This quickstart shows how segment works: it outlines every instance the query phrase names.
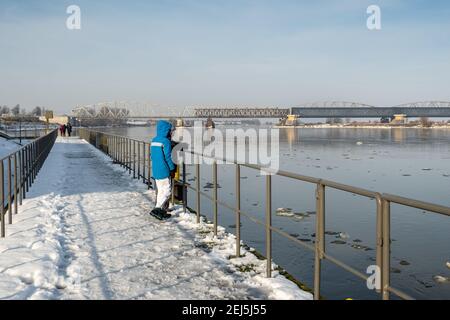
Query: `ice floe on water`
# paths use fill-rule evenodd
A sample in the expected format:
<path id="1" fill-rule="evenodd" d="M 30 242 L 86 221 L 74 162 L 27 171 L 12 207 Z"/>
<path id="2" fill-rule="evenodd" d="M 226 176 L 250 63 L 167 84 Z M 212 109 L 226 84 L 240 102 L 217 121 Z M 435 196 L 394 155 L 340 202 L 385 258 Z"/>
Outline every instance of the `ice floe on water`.
<path id="1" fill-rule="evenodd" d="M 349 234 L 345 232 L 340 232 L 342 233 L 339 233 L 338 237 L 342 239 L 349 239 L 350 237 L 350 235 Z"/>
<path id="2" fill-rule="evenodd" d="M 448 277 L 443 276 L 439 275 L 437 275 L 433 277 L 433 280 L 438 283 L 450 283 L 450 278 Z"/>
<path id="3" fill-rule="evenodd" d="M 300 212 L 294 212 L 292 208 L 278 208 L 276 211 L 276 215 L 281 217 L 285 217 L 292 218 L 297 220 L 301 220 L 310 216 L 314 212 L 304 212 L 306 213 Z"/>
<path id="4" fill-rule="evenodd" d="M 401 260 L 399 263 L 400 265 L 405 266 L 409 266 L 410 264 L 411 263 L 405 260 Z"/>
<path id="5" fill-rule="evenodd" d="M 202 187 L 205 189 L 213 189 L 214 187 L 214 183 L 208 182 Z M 218 183 L 217 182 L 217 187 L 218 189 L 222 188 L 220 184 Z"/>

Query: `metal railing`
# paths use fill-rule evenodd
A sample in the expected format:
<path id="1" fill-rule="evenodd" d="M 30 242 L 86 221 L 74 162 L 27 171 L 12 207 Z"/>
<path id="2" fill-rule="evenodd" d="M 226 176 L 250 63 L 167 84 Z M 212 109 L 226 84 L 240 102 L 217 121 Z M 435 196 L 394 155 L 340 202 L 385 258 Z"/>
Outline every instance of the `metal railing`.
<path id="1" fill-rule="evenodd" d="M 183 185 L 183 206 L 186 212 L 187 204 L 186 190 L 191 188 L 196 194 L 196 208 L 197 222 L 200 223 L 201 207 L 201 196 L 213 202 L 213 222 L 215 235 L 217 235 L 218 219 L 218 205 L 222 206 L 233 211 L 236 217 L 236 256 L 240 257 L 241 237 L 241 231 L 240 224 L 242 215 L 265 228 L 266 248 L 265 256 L 267 260 L 266 273 L 269 278 L 272 274 L 272 231 L 309 250 L 313 251 L 315 255 L 314 264 L 314 299 L 320 299 L 322 261 L 326 259 L 341 268 L 365 281 L 369 279 L 368 275 L 341 261 L 326 252 L 325 247 L 325 197 L 327 188 L 345 192 L 376 200 L 376 265 L 380 268 L 381 288 L 377 291 L 383 300 L 389 300 L 392 293 L 402 299 L 413 300 L 411 296 L 392 286 L 390 281 L 391 265 L 391 236 L 390 232 L 391 220 L 391 204 L 397 204 L 413 208 L 424 210 L 446 216 L 450 216 L 450 207 L 442 206 L 389 194 L 383 194 L 369 190 L 313 177 L 306 176 L 285 171 L 272 171 L 253 164 L 239 163 L 225 158 L 221 159 L 188 152 L 196 157 L 212 159 L 213 196 L 202 192 L 200 186 L 200 161 L 195 164 L 195 172 L 196 182 L 194 186 L 186 182 L 186 165 L 182 163 L 182 173 L 181 178 L 178 182 Z M 316 185 L 316 240 L 314 245 L 308 244 L 277 228 L 272 225 L 272 175 L 284 177 Z M 126 137 L 85 129 L 80 129 L 80 137 L 84 139 L 106 153 L 117 163 L 128 169 L 134 178 L 142 179 L 151 188 L 151 171 L 150 148 L 149 143 Z M 270 174 L 266 176 L 265 190 L 266 194 L 265 205 L 265 220 L 262 221 L 241 210 L 241 178 L 240 173 L 242 167 L 265 171 Z M 235 188 L 236 200 L 233 206 L 218 199 L 217 161 L 235 165 L 235 173 L 236 183 Z M 136 153 L 136 145 L 144 147 L 144 153 L 140 152 Z M 140 168 L 143 163 L 143 172 Z M 136 161 L 138 164 L 136 172 Z"/>
<path id="2" fill-rule="evenodd" d="M 44 126 L 46 125 L 36 125 L 24 124 L 20 126 L 16 124 L 14 125 L 8 125 L 0 124 L 0 134 L 4 134 L 4 135 L 11 139 L 34 139 L 45 135 L 48 133 L 49 129 Z M 55 125 L 51 125 L 51 130 L 56 129 Z"/>
<path id="3" fill-rule="evenodd" d="M 50 133 L 35 140 L 13 152 L 0 160 L 0 202 L 1 206 L 0 223 L 0 235 L 2 238 L 6 236 L 6 231 L 5 227 L 6 221 L 6 215 L 8 215 L 8 224 L 12 224 L 13 220 L 13 214 L 18 214 L 20 205 L 34 182 L 44 162 L 53 146 L 57 136 L 57 129 Z"/>

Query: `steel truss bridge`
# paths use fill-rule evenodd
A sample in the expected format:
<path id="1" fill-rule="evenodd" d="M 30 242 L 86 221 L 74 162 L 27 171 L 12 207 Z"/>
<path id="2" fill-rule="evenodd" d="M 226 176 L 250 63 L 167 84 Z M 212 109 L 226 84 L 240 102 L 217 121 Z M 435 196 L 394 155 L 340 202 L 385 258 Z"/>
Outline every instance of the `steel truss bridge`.
<path id="1" fill-rule="evenodd" d="M 194 111 L 194 116 L 200 118 L 209 118 L 207 117 L 216 118 L 281 118 L 286 116 L 290 113 L 290 109 L 270 108 L 196 108 Z"/>
<path id="2" fill-rule="evenodd" d="M 325 102 L 317 102 L 302 104 L 298 106 L 290 108 L 278 108 L 274 107 L 266 108 L 242 107 L 186 107 L 182 108 L 172 107 L 164 107 L 148 103 L 144 104 L 133 102 L 108 102 L 85 106 L 79 106 L 72 110 L 72 116 L 76 118 L 85 119 L 149 119 L 172 118 L 283 118 L 289 114 L 293 114 L 303 118 L 374 118 L 391 117 L 402 113 L 408 117 L 450 117 L 450 102 L 438 101 L 431 101 L 408 103 L 390 107 L 378 107 L 356 102 L 330 101 Z"/>
<path id="3" fill-rule="evenodd" d="M 344 102 L 334 101 L 332 102 L 320 102 L 305 104 L 291 109 L 292 114 L 297 115 L 302 118 L 374 118 L 391 117 L 395 115 L 403 114 L 409 117 L 450 117 L 450 102 L 432 101 L 408 103 L 391 107 L 377 107 L 359 103 L 351 102 Z"/>

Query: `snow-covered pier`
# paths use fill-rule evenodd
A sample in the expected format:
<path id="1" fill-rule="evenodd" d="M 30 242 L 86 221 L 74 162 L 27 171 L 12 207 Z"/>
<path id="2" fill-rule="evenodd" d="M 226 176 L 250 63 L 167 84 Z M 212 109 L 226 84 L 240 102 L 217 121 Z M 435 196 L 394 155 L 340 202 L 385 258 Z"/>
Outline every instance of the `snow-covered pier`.
<path id="1" fill-rule="evenodd" d="M 12 224 L 6 228 L 6 238 L 0 240 L 0 299 L 312 299 L 312 295 L 299 289 L 296 285 L 274 271 L 272 278 L 265 278 L 266 262 L 257 259 L 253 254 L 242 249 L 244 257 L 232 258 L 235 251 L 235 238 L 220 228 L 217 238 L 213 236 L 213 226 L 205 222 L 196 225 L 196 217 L 185 213 L 180 207 L 174 211 L 174 218 L 165 222 L 157 221 L 148 214 L 154 203 L 154 192 L 132 178 L 119 166 L 112 164 L 111 159 L 83 140 L 76 138 L 58 138 L 52 150 Z"/>

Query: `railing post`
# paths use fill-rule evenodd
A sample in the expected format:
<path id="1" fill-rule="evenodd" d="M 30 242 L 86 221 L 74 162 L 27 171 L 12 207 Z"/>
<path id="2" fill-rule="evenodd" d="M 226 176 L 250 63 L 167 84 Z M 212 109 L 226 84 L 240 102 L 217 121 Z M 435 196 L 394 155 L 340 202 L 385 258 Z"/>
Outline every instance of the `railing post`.
<path id="1" fill-rule="evenodd" d="M 134 140 L 132 140 L 133 150 L 133 179 L 137 178 L 136 177 L 136 141 Z"/>
<path id="2" fill-rule="evenodd" d="M 14 213 L 17 214 L 18 214 L 18 200 L 19 202 L 18 195 L 18 181 L 17 177 L 18 173 L 17 158 L 18 160 L 17 153 L 14 153 Z"/>
<path id="3" fill-rule="evenodd" d="M 30 178 L 31 176 L 30 183 L 30 188 L 33 185 L 34 181 L 34 167 L 35 163 L 34 152 L 34 143 L 31 143 L 30 150 L 30 157 L 31 161 L 30 172 Z"/>
<path id="4" fill-rule="evenodd" d="M 214 202 L 213 206 L 214 210 L 214 217 L 213 221 L 214 225 L 214 235 L 217 236 L 218 226 L 218 202 L 217 204 L 218 199 L 217 180 L 217 162 L 218 161 L 214 160 L 213 165 L 213 184 L 214 188 L 213 191 Z"/>
<path id="5" fill-rule="evenodd" d="M 18 179 L 19 177 L 18 184 L 18 191 L 19 201 L 19 205 L 22 205 L 23 194 L 22 193 L 22 177 L 23 173 L 22 168 L 22 152 L 19 152 L 18 155 L 18 159 L 20 163 L 18 167 Z"/>
<path id="6" fill-rule="evenodd" d="M 22 161 L 21 165 L 22 169 L 21 182 L 22 195 L 22 199 L 25 199 L 26 197 L 26 189 L 25 185 L 26 173 L 26 160 L 25 149 L 22 149 L 21 154 L 21 161 Z"/>
<path id="7" fill-rule="evenodd" d="M 120 159 L 120 163 L 121 167 L 124 167 L 124 139 L 125 138 L 121 137 L 119 139 L 120 155 L 119 153 Z"/>
<path id="8" fill-rule="evenodd" d="M 376 264 L 380 273 L 381 280 L 377 283 L 382 283 L 382 275 L 381 271 L 383 267 L 383 211 L 383 201 L 381 195 L 378 194 L 376 198 L 376 207 L 377 205 L 376 214 Z M 381 288 L 377 288 L 377 292 L 379 293 L 381 292 Z"/>
<path id="9" fill-rule="evenodd" d="M 126 170 L 127 168 L 127 157 L 128 149 L 127 140 L 126 138 L 122 138 L 123 144 L 123 149 L 124 147 L 123 154 L 123 165 Z"/>
<path id="10" fill-rule="evenodd" d="M 239 258 L 240 256 L 240 247 L 241 231 L 240 227 L 241 221 L 240 215 L 241 205 L 241 194 L 240 187 L 241 189 L 240 178 L 240 165 L 236 163 L 236 217 L 236 257 Z"/>
<path id="11" fill-rule="evenodd" d="M 137 155 L 138 169 L 137 177 L 138 181 L 140 179 L 141 171 L 141 151 L 140 153 L 141 147 L 141 142 L 138 141 Z"/>
<path id="12" fill-rule="evenodd" d="M 37 159 L 37 155 L 36 148 L 37 144 L 35 141 L 32 145 L 32 149 L 33 165 L 32 169 L 33 175 L 32 183 L 34 183 L 35 179 L 36 179 L 36 175 Z"/>
<path id="13" fill-rule="evenodd" d="M 12 195 L 11 191 L 12 187 L 12 173 L 11 156 L 8 156 L 8 223 L 11 224 L 12 224 L 12 212 L 13 208 L 12 203 Z"/>
<path id="14" fill-rule="evenodd" d="M 266 233 L 266 254 L 267 264 L 266 269 L 267 277 L 271 279 L 272 273 L 272 228 L 271 230 L 272 224 L 272 177 L 269 173 L 266 176 L 266 221 L 265 225 Z"/>
<path id="15" fill-rule="evenodd" d="M 151 180 L 151 151 L 150 144 L 148 144 L 148 160 L 147 158 L 148 163 L 148 167 L 147 178 L 148 188 L 150 189 L 152 185 Z"/>
<path id="16" fill-rule="evenodd" d="M 29 192 L 29 188 L 31 185 L 30 175 L 31 169 L 31 157 L 30 148 L 29 144 L 26 148 L 27 158 L 27 173 L 26 171 L 27 179 L 27 185 L 26 190 L 27 194 Z"/>
<path id="17" fill-rule="evenodd" d="M 120 142 L 119 137 L 116 136 L 115 139 L 115 150 L 116 148 L 115 153 L 116 163 L 120 165 Z"/>
<path id="18" fill-rule="evenodd" d="M 34 158 L 34 143 L 31 143 L 30 148 L 30 157 L 31 161 L 30 172 L 30 188 L 34 182 L 34 163 L 35 159 Z"/>
<path id="19" fill-rule="evenodd" d="M 316 227 L 315 260 L 314 283 L 314 299 L 319 301 L 320 297 L 321 271 L 321 262 L 324 256 L 323 255 L 325 251 L 325 187 L 323 184 L 319 183 L 316 190 Z"/>
<path id="20" fill-rule="evenodd" d="M 199 157 L 197 157 L 196 170 L 196 209 L 197 219 L 197 223 L 200 223 L 200 215 L 201 205 L 200 200 L 201 202 L 200 187 L 200 168 Z"/>
<path id="21" fill-rule="evenodd" d="M 389 288 L 390 284 L 390 246 L 391 248 L 390 240 L 391 242 L 390 235 L 390 201 L 383 200 L 383 249 L 382 266 L 383 264 L 382 271 L 382 296 L 383 300 L 389 300 L 390 298 Z"/>
<path id="22" fill-rule="evenodd" d="M 187 194 L 186 177 L 186 165 L 183 158 L 182 166 L 183 172 L 182 178 L 183 190 L 183 212 L 186 213 L 187 211 Z"/>
<path id="23" fill-rule="evenodd" d="M 1 237 L 4 238 L 5 236 L 5 205 L 4 200 L 5 202 L 4 185 L 4 164 L 3 160 L 0 160 L 0 182 L 1 180 L 0 189 L 0 202 L 1 206 L 0 210 L 1 220 L 1 228 L 0 226 L 1 232 Z"/>
<path id="24" fill-rule="evenodd" d="M 143 157 L 142 162 L 142 180 L 144 184 L 146 180 L 146 162 L 147 164 L 146 157 L 146 144 L 144 141 L 142 144 Z"/>
<path id="25" fill-rule="evenodd" d="M 14 213 L 16 214 L 19 212 L 18 201 L 17 184 L 17 153 L 18 152 L 14 153 Z"/>
<path id="26" fill-rule="evenodd" d="M 113 136 L 111 138 L 111 153 L 113 161 L 113 163 L 116 163 L 116 138 L 117 137 Z"/>
<path id="27" fill-rule="evenodd" d="M 146 177 L 146 144 L 144 141 L 142 144 L 142 154 L 143 152 L 142 159 L 142 179 L 143 183 L 145 183 Z"/>
<path id="28" fill-rule="evenodd" d="M 129 172 L 130 175 L 132 171 L 131 159 L 132 157 L 131 158 L 132 148 L 131 139 L 127 138 L 128 150 L 128 155 L 127 160 Z"/>
<path id="29" fill-rule="evenodd" d="M 120 163 L 122 167 L 125 167 L 124 158 L 125 150 L 124 139 L 122 136 L 120 139 L 120 150 L 121 148 L 120 157 Z"/>
<path id="30" fill-rule="evenodd" d="M 108 136 L 106 136 L 106 151 L 105 153 L 109 156 L 111 157 L 110 150 L 110 137 Z"/>
<path id="31" fill-rule="evenodd" d="M 170 202 L 173 207 L 175 204 L 175 193 L 174 195 L 175 187 L 175 182 L 176 182 L 175 178 L 171 178 L 171 200 Z"/>
<path id="32" fill-rule="evenodd" d="M 30 168 L 29 170 L 30 174 L 29 187 L 31 187 L 33 183 L 33 166 L 34 162 L 33 153 L 33 143 L 31 143 L 29 148 L 30 160 Z"/>
<path id="33" fill-rule="evenodd" d="M 121 165 L 121 139 L 118 135 L 116 142 L 117 146 L 117 150 L 116 155 L 117 153 L 117 163 L 120 167 Z"/>

